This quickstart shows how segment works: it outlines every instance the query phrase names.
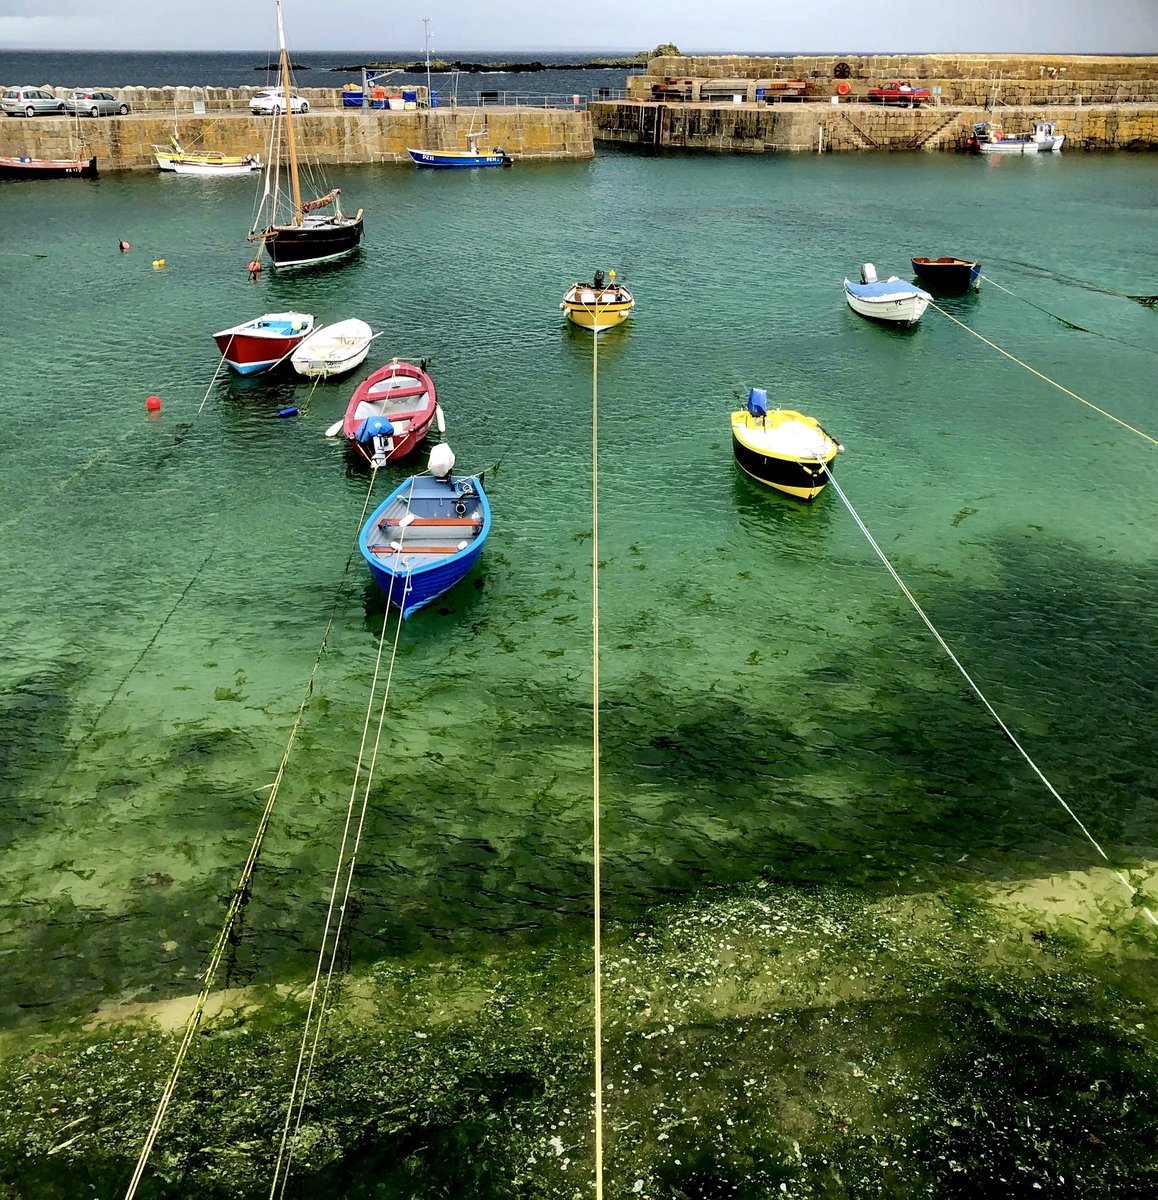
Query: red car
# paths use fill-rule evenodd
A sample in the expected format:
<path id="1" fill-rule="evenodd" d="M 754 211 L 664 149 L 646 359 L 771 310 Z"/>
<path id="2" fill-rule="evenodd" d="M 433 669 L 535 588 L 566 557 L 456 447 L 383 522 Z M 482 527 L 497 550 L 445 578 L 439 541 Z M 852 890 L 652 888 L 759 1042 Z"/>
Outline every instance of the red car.
<path id="1" fill-rule="evenodd" d="M 868 103 L 892 104 L 904 107 L 919 107 L 922 102 L 929 99 L 930 95 L 929 91 L 922 87 L 915 87 L 907 82 L 891 81 L 886 84 L 869 89 L 866 96 Z"/>

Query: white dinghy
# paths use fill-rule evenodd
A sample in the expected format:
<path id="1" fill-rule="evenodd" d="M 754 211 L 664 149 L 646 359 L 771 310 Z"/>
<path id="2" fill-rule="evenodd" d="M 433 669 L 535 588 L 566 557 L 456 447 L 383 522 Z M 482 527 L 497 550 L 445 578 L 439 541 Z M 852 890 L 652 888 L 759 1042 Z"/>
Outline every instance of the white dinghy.
<path id="1" fill-rule="evenodd" d="M 845 278 L 843 284 L 848 304 L 854 311 L 868 318 L 905 327 L 913 326 L 925 311 L 932 297 L 929 293 L 898 277 L 890 276 L 886 281 L 878 281 L 874 264 L 866 263 L 861 268 L 861 281 L 858 285 Z"/>
<path id="2" fill-rule="evenodd" d="M 352 318 L 321 327 L 303 341 L 292 354 L 291 363 L 297 373 L 310 378 L 324 378 L 345 373 L 360 365 L 366 358 L 374 335 L 369 325 L 360 319 Z"/>

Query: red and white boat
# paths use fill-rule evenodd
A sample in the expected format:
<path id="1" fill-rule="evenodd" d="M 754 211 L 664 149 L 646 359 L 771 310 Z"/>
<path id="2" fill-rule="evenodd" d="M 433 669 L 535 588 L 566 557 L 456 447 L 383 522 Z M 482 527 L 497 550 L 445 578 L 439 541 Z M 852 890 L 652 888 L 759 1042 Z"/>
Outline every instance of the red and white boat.
<path id="1" fill-rule="evenodd" d="M 373 372 L 355 391 L 348 405 L 341 430 L 354 451 L 376 468 L 402 458 L 418 447 L 435 422 L 440 433 L 445 431 L 445 425 L 433 381 L 421 367 L 395 359 L 387 365 Z"/>
<path id="2" fill-rule="evenodd" d="M 98 174 L 95 156 L 88 159 L 43 159 L 28 157 L 0 156 L 0 179 L 27 179 L 76 176 L 74 177 L 96 178 Z"/>
<path id="3" fill-rule="evenodd" d="M 267 370 L 290 357 L 293 351 L 314 329 L 314 318 L 310 314 L 288 312 L 267 314 L 212 335 L 225 362 L 240 375 L 251 375 Z"/>

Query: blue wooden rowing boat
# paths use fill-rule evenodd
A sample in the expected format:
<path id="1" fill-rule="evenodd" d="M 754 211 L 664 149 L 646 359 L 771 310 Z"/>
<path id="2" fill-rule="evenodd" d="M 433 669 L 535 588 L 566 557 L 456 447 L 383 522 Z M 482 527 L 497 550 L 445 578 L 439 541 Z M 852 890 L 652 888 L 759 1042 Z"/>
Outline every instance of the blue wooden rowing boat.
<path id="1" fill-rule="evenodd" d="M 407 478 L 374 512 L 360 532 L 359 547 L 378 586 L 406 618 L 453 587 L 470 569 L 479 556 L 491 528 L 491 510 L 480 477 L 447 474 L 441 478 L 424 474 Z"/>

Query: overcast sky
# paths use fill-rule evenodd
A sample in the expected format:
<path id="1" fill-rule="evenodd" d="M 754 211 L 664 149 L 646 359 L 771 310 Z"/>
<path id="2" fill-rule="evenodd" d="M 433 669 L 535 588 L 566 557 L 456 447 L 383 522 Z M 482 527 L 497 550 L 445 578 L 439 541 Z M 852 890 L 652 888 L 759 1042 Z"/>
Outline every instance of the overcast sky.
<path id="1" fill-rule="evenodd" d="M 432 50 L 644 50 L 669 41 L 685 52 L 919 52 L 1158 53 L 1158 0 L 921 0 L 903 5 L 884 0 L 582 0 L 577 4 L 531 0 L 415 0 L 411 6 L 379 0 L 282 0 L 290 51 L 423 48 L 422 16 L 432 17 Z M 0 0 L 0 49 L 57 49 L 256 50 L 276 44 L 274 0 Z"/>

